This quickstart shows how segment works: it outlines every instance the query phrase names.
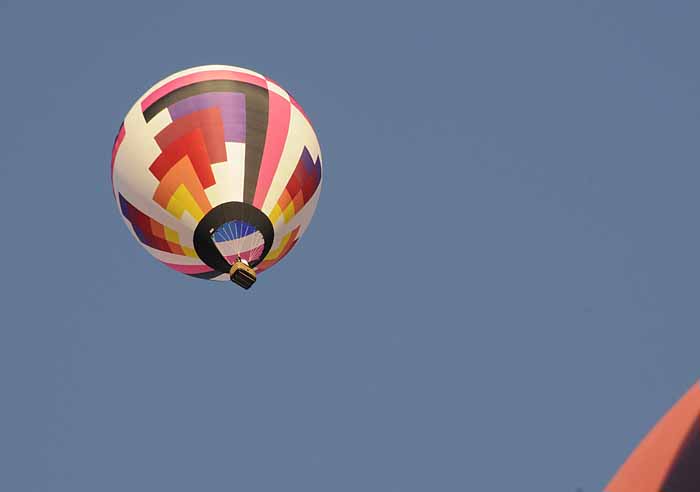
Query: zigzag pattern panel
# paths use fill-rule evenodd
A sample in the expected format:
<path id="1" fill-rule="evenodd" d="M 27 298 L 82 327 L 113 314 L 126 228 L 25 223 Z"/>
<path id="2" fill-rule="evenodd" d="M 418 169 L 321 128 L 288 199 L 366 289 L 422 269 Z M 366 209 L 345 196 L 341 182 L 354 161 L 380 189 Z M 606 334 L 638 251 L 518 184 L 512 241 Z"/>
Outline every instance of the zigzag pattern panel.
<path id="1" fill-rule="evenodd" d="M 288 182 L 277 203 L 270 214 L 270 219 L 273 224 L 276 223 L 280 216 L 284 216 L 285 223 L 289 221 L 311 198 L 318 187 L 321 180 L 321 167 L 320 156 L 315 162 L 307 148 L 305 146 L 294 171 Z"/>
<path id="2" fill-rule="evenodd" d="M 177 232 L 170 229 L 146 215 L 139 210 L 119 194 L 119 198 L 120 208 L 123 215 L 131 224 L 138 239 L 144 244 L 152 248 L 172 254 L 196 258 L 197 256 L 193 249 L 181 245 Z"/>
<path id="3" fill-rule="evenodd" d="M 285 236 L 283 238 L 280 244 L 277 248 L 270 251 L 265 258 L 256 268 L 259 273 L 273 266 L 284 258 L 294 246 L 298 239 L 298 234 L 301 227 L 297 227 Z"/>

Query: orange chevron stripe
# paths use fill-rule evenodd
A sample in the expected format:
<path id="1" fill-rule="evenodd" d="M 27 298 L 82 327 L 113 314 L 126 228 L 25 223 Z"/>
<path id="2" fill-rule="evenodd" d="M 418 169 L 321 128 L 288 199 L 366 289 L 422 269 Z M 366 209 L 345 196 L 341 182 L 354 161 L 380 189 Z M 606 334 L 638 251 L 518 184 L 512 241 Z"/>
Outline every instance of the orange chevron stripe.
<path id="1" fill-rule="evenodd" d="M 212 207 L 205 193 L 188 156 L 185 156 L 175 164 L 163 177 L 155 192 L 153 200 L 166 210 L 171 199 L 176 192 L 179 186 L 184 185 L 187 189 L 202 212 L 206 214 Z"/>

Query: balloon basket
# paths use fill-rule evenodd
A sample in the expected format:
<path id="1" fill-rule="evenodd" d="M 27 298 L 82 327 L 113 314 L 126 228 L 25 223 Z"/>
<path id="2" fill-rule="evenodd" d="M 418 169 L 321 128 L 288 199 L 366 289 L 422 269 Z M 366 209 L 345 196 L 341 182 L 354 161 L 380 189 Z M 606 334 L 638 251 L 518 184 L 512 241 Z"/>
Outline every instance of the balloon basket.
<path id="1" fill-rule="evenodd" d="M 230 270 L 230 278 L 232 282 L 247 290 L 256 282 L 256 275 L 255 270 L 245 263 L 239 260 L 233 264 Z"/>

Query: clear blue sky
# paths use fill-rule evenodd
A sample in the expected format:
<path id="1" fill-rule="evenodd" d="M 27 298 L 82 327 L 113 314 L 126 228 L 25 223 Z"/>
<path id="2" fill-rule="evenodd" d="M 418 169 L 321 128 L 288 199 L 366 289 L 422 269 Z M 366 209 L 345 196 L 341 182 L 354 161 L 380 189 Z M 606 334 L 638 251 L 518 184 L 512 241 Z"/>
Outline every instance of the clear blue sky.
<path id="1" fill-rule="evenodd" d="M 277 2 L 16 2 L 0 3 L 1 110 L 0 121 L 0 191 L 4 262 L 0 277 L 0 490 L 16 492 L 230 491 L 407 492 L 599 491 L 648 428 L 700 375 L 699 349 L 700 69 L 698 62 L 700 3 L 635 1 Z M 112 142 L 123 117 L 135 99 L 161 77 L 190 66 L 216 63 L 246 66 L 272 77 L 294 94 L 314 122 L 324 153 L 324 190 L 312 227 L 284 263 L 263 274 L 252 291 L 178 276 L 150 258 L 127 233 L 111 195 L 108 169 Z"/>

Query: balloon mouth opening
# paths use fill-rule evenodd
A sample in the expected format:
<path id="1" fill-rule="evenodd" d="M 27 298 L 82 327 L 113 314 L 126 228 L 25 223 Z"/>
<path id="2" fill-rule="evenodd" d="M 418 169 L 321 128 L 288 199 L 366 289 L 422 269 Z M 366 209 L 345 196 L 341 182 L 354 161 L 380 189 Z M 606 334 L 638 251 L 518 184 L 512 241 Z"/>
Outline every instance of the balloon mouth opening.
<path id="1" fill-rule="evenodd" d="M 248 290 L 256 280 L 255 267 L 263 260 L 270 250 L 274 241 L 274 228 L 268 216 L 253 205 L 242 202 L 226 202 L 211 209 L 198 223 L 193 236 L 194 249 L 200 259 L 213 270 L 224 274 L 228 274 L 233 282 Z"/>
<path id="2" fill-rule="evenodd" d="M 234 264 L 237 260 L 242 260 L 248 265 L 257 264 L 264 249 L 265 244 L 265 240 L 261 232 L 255 226 L 239 219 L 223 223 L 217 228 L 212 228 L 210 231 L 211 238 L 219 252 L 230 264 Z"/>

